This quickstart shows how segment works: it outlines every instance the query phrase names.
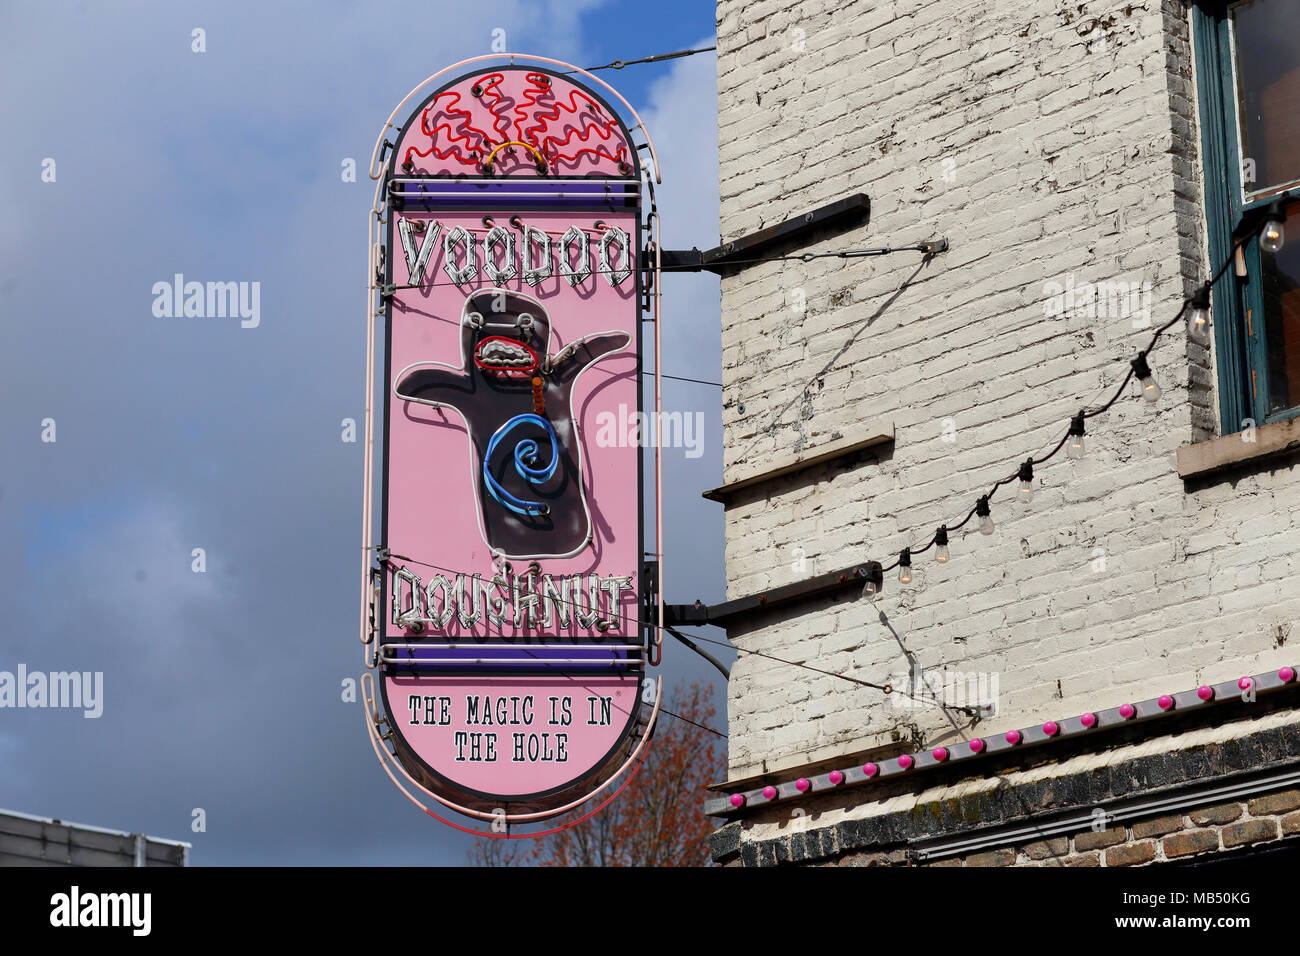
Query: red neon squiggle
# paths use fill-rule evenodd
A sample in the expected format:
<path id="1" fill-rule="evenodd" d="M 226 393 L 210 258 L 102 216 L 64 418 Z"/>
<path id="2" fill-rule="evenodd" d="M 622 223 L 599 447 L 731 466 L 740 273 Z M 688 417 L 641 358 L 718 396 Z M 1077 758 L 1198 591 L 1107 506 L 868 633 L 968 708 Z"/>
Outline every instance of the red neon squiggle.
<path id="1" fill-rule="evenodd" d="M 557 120 L 562 110 L 576 115 L 580 110 L 574 99 L 579 96 L 599 114 L 600 105 L 580 90 L 574 88 L 569 91 L 569 102 L 566 104 L 558 99 L 552 108 L 545 113 L 539 113 L 537 118 L 539 122 L 534 126 L 525 131 L 525 135 L 531 135 L 535 132 L 543 131 L 546 127 L 546 123 Z M 525 91 L 524 95 L 529 97 L 530 101 L 529 105 L 535 108 L 541 108 L 537 101 L 538 96 L 529 96 L 530 91 Z M 607 129 L 615 123 L 610 119 Z"/>
<path id="2" fill-rule="evenodd" d="M 486 78 L 480 78 L 479 83 L 482 87 L 482 92 L 481 96 L 485 97 L 491 92 L 495 97 L 487 107 L 494 118 L 493 129 L 501 138 L 503 142 L 510 139 L 508 133 L 500 126 L 504 122 L 508 127 L 511 122 L 509 118 L 503 115 L 497 110 L 503 96 L 498 88 L 504 81 L 504 75 L 498 72 L 496 73 L 488 74 Z M 492 82 L 485 83 L 485 79 Z M 516 133 L 518 131 L 516 123 Z"/>
<path id="3" fill-rule="evenodd" d="M 444 91 L 436 96 L 433 101 L 422 113 L 420 126 L 421 132 L 430 137 L 431 142 L 429 150 L 422 151 L 413 146 L 407 148 L 403 164 L 410 164 L 412 154 L 423 158 L 433 154 L 439 161 L 454 158 L 464 165 L 474 165 L 473 151 L 485 152 L 492 139 L 489 134 L 473 125 L 471 111 L 457 107 L 462 95 L 455 91 Z M 428 125 L 429 114 L 445 96 L 452 99 L 442 110 L 450 116 L 461 118 L 461 126 L 479 137 L 480 142 L 476 144 L 468 133 L 456 133 L 450 121 L 445 121 L 430 129 Z M 446 151 L 438 149 L 434 140 L 439 133 L 444 131 L 451 144 Z M 469 156 L 461 155 L 459 141 L 463 141 L 465 149 L 471 152 Z"/>
<path id="4" fill-rule="evenodd" d="M 492 130 L 502 143 L 510 140 L 509 127 L 514 126 L 514 141 L 534 145 L 548 165 L 576 164 L 581 157 L 588 156 L 618 164 L 630 161 L 628 144 L 620 133 L 617 118 L 603 118 L 601 105 L 581 90 L 570 89 L 567 101 L 557 99 L 552 106 L 546 107 L 537 101 L 551 90 L 546 73 L 529 72 L 524 75 L 529 87 L 521 92 L 522 105 L 512 107 L 513 117 L 504 112 L 502 105 L 506 98 L 502 91 L 505 77 L 501 71 L 480 76 L 476 81 L 484 107 L 493 117 Z M 404 165 L 412 163 L 412 157 L 426 158 L 431 155 L 442 161 L 453 159 L 466 166 L 477 165 L 473 154 L 486 155 L 493 145 L 493 135 L 474 125 L 472 110 L 459 106 L 461 93 L 449 90 L 437 95 L 421 116 L 421 132 L 430 137 L 430 146 L 426 151 L 410 145 L 405 151 Z M 576 121 L 562 140 L 545 132 L 566 112 Z M 451 118 L 429 128 L 429 115 L 445 97 L 450 99 L 440 110 Z M 436 139 L 443 134 L 450 144 L 444 150 L 437 147 Z M 584 104 L 591 107 L 597 117 L 580 115 Z M 593 133 L 606 142 L 587 147 Z M 570 153 L 566 150 L 575 139 L 584 145 Z M 606 145 L 611 142 L 618 142 L 617 152 L 612 154 Z M 531 112 L 534 121 L 525 127 Z"/>
<path id="5" fill-rule="evenodd" d="M 584 148 L 577 150 L 572 156 L 557 152 L 552 161 L 557 164 L 563 161 L 576 162 L 578 158 L 585 154 L 589 154 L 607 159 L 614 163 L 626 161 L 627 150 L 625 145 L 620 145 L 617 155 L 611 155 L 602 145 L 595 148 Z M 581 135 L 576 129 L 571 129 L 569 134 L 563 141 L 554 144 L 556 148 L 568 145 L 576 134 L 583 143 L 589 138 L 592 132 L 599 132 L 593 125 L 585 136 Z M 545 141 L 549 144 L 555 142 L 549 138 Z"/>
<path id="6" fill-rule="evenodd" d="M 528 119 L 527 111 L 531 110 L 535 112 L 541 109 L 537 101 L 539 97 L 545 94 L 550 89 L 549 80 L 546 74 L 535 72 L 528 72 L 525 79 L 534 85 L 532 89 L 525 89 L 522 93 L 522 98 L 526 101 L 524 107 L 516 107 L 513 111 L 516 115 L 516 129 L 519 133 L 520 140 L 536 145 L 536 141 L 533 137 L 533 130 L 541 130 L 545 129 L 545 123 L 540 123 L 528 130 L 522 130 L 519 125 L 520 121 Z"/>
<path id="7" fill-rule="evenodd" d="M 456 107 L 461 98 L 461 93 L 449 89 L 437 95 L 432 103 L 425 110 L 422 116 L 421 128 L 424 133 L 431 136 L 441 129 L 443 124 L 433 130 L 427 129 L 427 122 L 428 112 L 445 96 L 450 96 L 453 100 L 446 108 L 447 113 L 464 117 L 466 129 L 473 131 L 485 142 L 491 142 L 491 137 L 487 132 L 480 129 L 469 122 L 472 118 L 472 110 Z M 468 144 L 468 137 L 461 137 L 466 139 Z"/>
<path id="8" fill-rule="evenodd" d="M 567 161 L 574 162 L 582 155 L 589 154 L 605 158 L 617 163 L 627 156 L 626 144 L 620 145 L 617 157 L 601 149 L 585 148 L 570 156 L 561 151 L 576 135 L 584 144 L 594 131 L 604 140 L 615 138 L 621 141 L 622 136 L 614 137 L 613 132 L 618 126 L 617 120 L 612 118 L 606 119 L 603 126 L 591 119 L 581 118 L 582 129 L 571 128 L 568 135 L 561 141 L 552 136 L 542 138 L 542 151 L 553 162 Z M 570 89 L 567 103 L 558 99 L 550 110 L 538 113 L 536 124 L 523 132 L 526 137 L 545 130 L 548 123 L 558 120 L 563 110 L 578 118 L 580 109 L 576 101 L 579 97 L 599 115 L 601 111 L 600 104 L 580 90 Z M 530 95 L 532 91 L 525 91 L 524 96 L 529 99 L 529 105 L 539 109 L 538 95 Z"/>

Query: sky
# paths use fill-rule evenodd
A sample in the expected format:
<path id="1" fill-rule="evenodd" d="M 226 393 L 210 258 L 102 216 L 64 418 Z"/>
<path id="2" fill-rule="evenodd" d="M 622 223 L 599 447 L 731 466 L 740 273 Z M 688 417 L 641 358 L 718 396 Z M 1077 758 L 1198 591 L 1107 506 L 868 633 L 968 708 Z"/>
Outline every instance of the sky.
<path id="1" fill-rule="evenodd" d="M 0 708 L 0 808 L 191 842 L 193 865 L 463 865 L 470 839 L 423 816 L 389 783 L 367 741 L 360 704 L 342 701 L 341 683 L 363 671 L 357 635 L 362 443 L 343 441 L 343 419 L 364 420 L 366 223 L 373 187 L 365 172 L 377 133 L 397 102 L 429 75 L 459 60 L 490 52 L 494 29 L 504 30 L 508 49 L 590 66 L 714 43 L 714 4 L 697 0 L 665 0 L 652 6 L 594 0 L 471 3 L 115 2 L 5 2 L 0 13 L 0 319 L 0 671 L 102 671 L 103 715 L 91 720 L 77 710 Z M 600 73 L 636 107 L 654 137 L 665 180 L 658 192 L 666 248 L 710 247 L 718 242 L 716 60 L 710 53 Z M 724 599 L 722 507 L 699 496 L 721 482 L 720 388 L 668 380 L 664 409 L 704 413 L 704 455 L 665 450 L 665 596 L 673 603 Z M 664 372 L 717 383 L 721 371 L 717 277 L 684 274 L 664 277 Z M 196 281 L 260 282 L 260 321 L 156 317 L 152 287 L 179 274 Z M 667 638 L 662 672 L 667 690 L 696 680 L 712 685 L 722 727 L 726 685 L 711 666 Z M 345 160 L 355 159 L 359 181 L 343 181 Z M 205 571 L 194 571 L 194 549 L 203 548 Z M 203 29 L 204 52 L 194 52 L 194 29 Z M 201 808 L 206 830 L 191 830 Z"/>

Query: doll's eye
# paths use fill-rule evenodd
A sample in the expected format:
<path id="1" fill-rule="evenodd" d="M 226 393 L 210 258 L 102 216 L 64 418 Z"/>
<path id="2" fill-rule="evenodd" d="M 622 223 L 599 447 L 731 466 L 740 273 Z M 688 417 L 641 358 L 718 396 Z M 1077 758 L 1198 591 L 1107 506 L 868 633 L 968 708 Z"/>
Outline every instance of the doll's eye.
<path id="1" fill-rule="evenodd" d="M 518 317 L 516 324 L 519 331 L 527 333 L 533 330 L 535 323 L 534 318 L 528 313 L 521 313 Z"/>
<path id="2" fill-rule="evenodd" d="M 479 312 L 470 312 L 467 316 L 467 322 L 470 327 L 474 329 L 481 329 L 484 325 L 484 318 Z"/>

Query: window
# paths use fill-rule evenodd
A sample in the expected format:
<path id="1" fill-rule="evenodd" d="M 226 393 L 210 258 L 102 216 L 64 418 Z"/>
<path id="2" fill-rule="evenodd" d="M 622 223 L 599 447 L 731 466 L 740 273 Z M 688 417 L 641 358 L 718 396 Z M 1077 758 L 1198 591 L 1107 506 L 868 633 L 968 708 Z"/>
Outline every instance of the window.
<path id="1" fill-rule="evenodd" d="M 1294 0 L 1201 0 L 1193 10 L 1208 230 L 1212 262 L 1223 262 L 1236 235 L 1249 234 L 1237 263 L 1214 287 L 1214 354 L 1218 369 L 1220 418 L 1225 435 L 1256 424 L 1300 416 L 1300 13 Z M 1290 241 L 1274 252 L 1262 246 L 1257 231 L 1265 211 L 1275 207 Z"/>

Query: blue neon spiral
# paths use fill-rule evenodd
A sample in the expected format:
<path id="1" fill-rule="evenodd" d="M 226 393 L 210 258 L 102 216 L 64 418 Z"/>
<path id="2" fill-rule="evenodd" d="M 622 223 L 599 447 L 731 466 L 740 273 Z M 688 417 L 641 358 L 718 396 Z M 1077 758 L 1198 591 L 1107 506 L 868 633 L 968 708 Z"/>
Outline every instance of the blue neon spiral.
<path id="1" fill-rule="evenodd" d="M 513 450 L 514 465 L 517 473 L 531 485 L 539 485 L 553 476 L 559 465 L 557 438 L 551 425 L 543 416 L 529 413 L 516 416 L 503 424 L 489 440 L 483 460 L 483 474 L 486 487 L 490 495 L 501 505 L 514 513 L 526 516 L 548 513 L 549 507 L 540 502 L 519 499 L 506 490 L 491 472 L 490 463 L 499 444 L 511 430 L 524 423 L 530 423 L 541 427 L 550 439 L 550 460 L 547 466 L 539 468 L 533 464 L 537 459 L 538 443 L 533 437 L 518 441 Z"/>

